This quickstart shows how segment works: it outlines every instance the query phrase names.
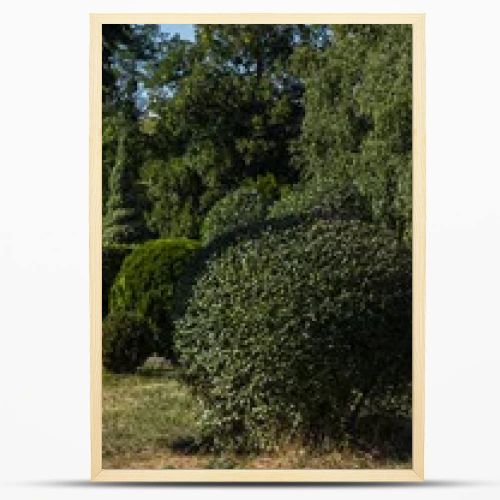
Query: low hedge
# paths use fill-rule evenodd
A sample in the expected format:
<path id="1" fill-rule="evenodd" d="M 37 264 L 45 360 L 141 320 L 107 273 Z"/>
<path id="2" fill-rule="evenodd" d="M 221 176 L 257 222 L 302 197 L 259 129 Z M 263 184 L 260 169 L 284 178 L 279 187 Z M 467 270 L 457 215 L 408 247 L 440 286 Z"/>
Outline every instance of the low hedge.
<path id="1" fill-rule="evenodd" d="M 109 313 L 109 294 L 114 280 L 119 271 L 123 261 L 136 247 L 136 245 L 124 244 L 112 244 L 103 246 L 102 251 L 102 312 L 103 318 Z"/>
<path id="2" fill-rule="evenodd" d="M 183 316 L 176 323 L 174 339 L 183 375 L 206 403 L 201 424 L 206 437 L 211 439 L 215 448 L 262 449 L 273 447 L 282 440 L 298 438 L 312 440 L 347 432 L 362 407 L 382 396 L 386 399 L 408 385 L 411 378 L 411 259 L 393 233 L 359 221 L 315 220 L 289 227 L 263 226 L 259 236 L 238 238 L 209 258 L 194 285 Z"/>
<path id="3" fill-rule="evenodd" d="M 144 318 L 136 313 L 124 311 L 108 314 L 103 323 L 103 363 L 104 367 L 115 373 L 133 373 L 148 357 L 155 349 L 154 338 L 150 323 Z"/>
<path id="4" fill-rule="evenodd" d="M 171 315 L 173 306 L 176 281 L 183 272 L 190 259 L 200 246 L 198 242 L 183 238 L 177 239 L 162 239 L 147 242 L 139 246 L 129 255 L 125 259 L 111 289 L 110 300 L 110 310 L 114 313 L 120 311 L 131 311 L 146 318 L 153 328 L 157 344 L 156 351 L 168 357 L 172 355 L 172 320 Z"/>

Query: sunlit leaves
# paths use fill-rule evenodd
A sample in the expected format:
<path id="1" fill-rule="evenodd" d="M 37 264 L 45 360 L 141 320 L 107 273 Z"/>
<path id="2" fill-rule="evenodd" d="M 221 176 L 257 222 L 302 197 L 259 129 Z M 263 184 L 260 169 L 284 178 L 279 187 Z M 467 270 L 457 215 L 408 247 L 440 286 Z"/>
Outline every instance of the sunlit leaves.
<path id="1" fill-rule="evenodd" d="M 208 261 L 205 269 L 196 282 L 184 317 L 177 322 L 175 343 L 186 378 L 196 387 L 206 403 L 207 411 L 203 419 L 204 432 L 213 439 L 216 446 L 240 448 L 268 448 L 286 436 L 301 436 L 307 439 L 343 432 L 356 394 L 385 395 L 406 384 L 411 376 L 411 261 L 393 233 L 356 221 L 346 222 L 319 219 L 282 229 L 263 225 L 261 235 L 243 236 Z"/>
<path id="2" fill-rule="evenodd" d="M 321 53 L 315 52 L 309 70 L 304 72 L 305 84 L 305 112 L 301 137 L 295 146 L 297 153 L 295 160 L 302 168 L 306 177 L 317 175 L 322 169 L 340 185 L 354 183 L 360 191 L 371 203 L 373 218 L 394 228 L 408 244 L 411 240 L 411 196 L 412 106 L 411 25 L 333 26 L 333 44 Z"/>

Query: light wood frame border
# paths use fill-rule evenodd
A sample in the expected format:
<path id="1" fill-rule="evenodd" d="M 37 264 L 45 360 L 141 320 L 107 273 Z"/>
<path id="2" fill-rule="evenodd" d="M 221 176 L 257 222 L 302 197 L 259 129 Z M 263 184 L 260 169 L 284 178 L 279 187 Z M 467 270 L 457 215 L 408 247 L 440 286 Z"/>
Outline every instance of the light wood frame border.
<path id="1" fill-rule="evenodd" d="M 424 331 L 425 309 L 425 79 L 425 14 L 388 14 L 384 13 L 322 14 L 190 14 L 90 14 L 90 258 L 90 262 L 91 428 L 91 479 L 95 481 L 116 482 L 173 482 L 177 483 L 200 482 L 296 482 L 417 482 L 424 480 Z M 345 469 L 327 470 L 296 469 L 194 470 L 108 470 L 102 468 L 102 352 L 101 346 L 102 302 L 102 211 L 101 144 L 102 132 L 101 63 L 102 59 L 101 40 L 101 24 L 174 24 L 267 24 L 290 23 L 331 24 L 411 24 L 413 28 L 413 285 L 413 360 L 412 469 L 399 470 L 395 469 L 360 470 Z"/>

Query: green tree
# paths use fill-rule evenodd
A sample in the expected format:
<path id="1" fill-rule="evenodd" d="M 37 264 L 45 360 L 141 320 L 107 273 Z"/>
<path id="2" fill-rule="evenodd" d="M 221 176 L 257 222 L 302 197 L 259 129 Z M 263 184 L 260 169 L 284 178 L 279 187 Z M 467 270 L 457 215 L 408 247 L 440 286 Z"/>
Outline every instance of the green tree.
<path id="1" fill-rule="evenodd" d="M 104 244 L 115 243 L 127 243 L 140 241 L 148 236 L 144 216 L 144 198 L 138 178 L 139 168 L 143 162 L 147 149 L 145 142 L 146 137 L 141 131 L 142 114 L 141 109 L 145 96 L 141 89 L 149 67 L 155 59 L 159 42 L 157 26 L 126 25 L 103 25 L 103 65 L 102 69 L 103 87 L 103 238 Z"/>
<path id="2" fill-rule="evenodd" d="M 332 27 L 333 42 L 325 51 L 310 52 L 298 51 L 295 56 L 295 65 L 306 69 L 302 72 L 305 82 L 305 112 L 300 139 L 295 143 L 296 161 L 306 179 L 326 170 L 340 185 L 353 183 L 370 200 L 374 219 L 393 227 L 409 242 L 411 235 L 411 218 L 412 82 L 412 53 L 411 49 L 412 31 L 410 25 L 345 25 Z"/>
<path id="3" fill-rule="evenodd" d="M 196 42 L 190 43 L 174 38 L 170 39 L 158 68 L 150 83 L 152 127 L 151 134 L 155 158 L 149 161 L 143 170 L 143 179 L 152 207 L 147 219 L 150 229 L 162 235 L 198 237 L 200 221 L 216 201 L 241 184 L 244 179 L 272 173 L 280 183 L 295 182 L 298 178 L 297 172 L 290 167 L 290 141 L 298 137 L 303 113 L 302 102 L 303 84 L 291 70 L 290 58 L 296 46 L 318 43 L 318 30 L 298 25 L 199 25 L 196 29 Z"/>
<path id="4" fill-rule="evenodd" d="M 140 163 L 140 137 L 134 123 L 123 121 L 119 129 L 114 164 L 109 179 L 109 184 L 105 215 L 103 221 L 103 244 L 120 243 L 130 243 L 146 239 L 148 235 L 144 219 L 144 207 L 142 203 L 143 198 L 137 183 L 137 168 Z"/>
<path id="5" fill-rule="evenodd" d="M 157 58 L 162 39 L 157 25 L 113 24 L 103 24 L 102 29 L 102 77 L 103 103 L 106 111 L 112 108 L 120 108 L 123 103 L 128 103 L 135 100 L 138 96 L 138 91 L 144 78 L 149 62 Z"/>

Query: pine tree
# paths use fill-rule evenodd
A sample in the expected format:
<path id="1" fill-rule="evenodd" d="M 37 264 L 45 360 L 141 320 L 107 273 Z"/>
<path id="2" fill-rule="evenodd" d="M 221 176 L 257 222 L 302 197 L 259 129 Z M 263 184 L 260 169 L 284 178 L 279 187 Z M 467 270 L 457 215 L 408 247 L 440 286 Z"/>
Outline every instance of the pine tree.
<path id="1" fill-rule="evenodd" d="M 118 243 L 129 243 L 144 240 L 147 236 L 141 199 L 141 193 L 137 181 L 137 173 L 139 146 L 137 138 L 138 130 L 133 124 L 122 119 L 118 135 L 114 164 L 110 174 L 109 183 L 109 189 L 103 222 L 103 244 Z"/>

